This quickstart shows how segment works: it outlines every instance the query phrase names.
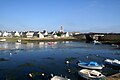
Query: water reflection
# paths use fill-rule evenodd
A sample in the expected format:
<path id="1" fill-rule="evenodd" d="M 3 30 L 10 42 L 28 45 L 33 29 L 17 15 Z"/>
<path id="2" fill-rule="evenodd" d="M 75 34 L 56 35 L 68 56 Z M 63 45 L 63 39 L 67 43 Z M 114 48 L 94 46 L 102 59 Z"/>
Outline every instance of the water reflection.
<path id="1" fill-rule="evenodd" d="M 44 47 L 45 43 L 46 42 L 39 42 L 38 45 L 39 43 L 39 48 L 40 48 Z"/>
<path id="2" fill-rule="evenodd" d="M 4 48 L 7 49 L 8 47 L 8 43 L 0 43 L 0 48 Z"/>
<path id="3" fill-rule="evenodd" d="M 5 43 L 0 43 L 0 48 L 3 49 L 1 48 L 6 49 L 31 49 L 35 47 L 35 46 L 39 46 L 39 48 L 46 48 L 50 47 L 55 48 L 55 45 L 59 42 L 44 42 L 32 43 L 28 42 L 23 44 L 24 43 L 19 43 L 17 42 L 13 43 L 7 42 L 3 42 Z"/>
<path id="4" fill-rule="evenodd" d="M 16 42 L 15 45 L 15 49 L 20 49 L 21 47 L 21 43 Z"/>

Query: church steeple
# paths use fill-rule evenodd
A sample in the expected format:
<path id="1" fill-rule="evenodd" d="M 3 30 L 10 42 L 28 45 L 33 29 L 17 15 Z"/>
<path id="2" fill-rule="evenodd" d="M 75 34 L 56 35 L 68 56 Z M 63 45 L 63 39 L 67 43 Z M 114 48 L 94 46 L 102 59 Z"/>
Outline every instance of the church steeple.
<path id="1" fill-rule="evenodd" d="M 63 27 L 61 24 L 60 31 L 60 32 L 64 32 Z"/>

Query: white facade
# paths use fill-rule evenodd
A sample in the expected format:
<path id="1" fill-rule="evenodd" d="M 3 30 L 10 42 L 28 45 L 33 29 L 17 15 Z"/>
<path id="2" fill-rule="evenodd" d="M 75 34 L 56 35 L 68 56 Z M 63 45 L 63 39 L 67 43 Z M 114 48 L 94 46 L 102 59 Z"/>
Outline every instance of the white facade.
<path id="1" fill-rule="evenodd" d="M 39 37 L 40 38 L 44 38 L 44 35 L 40 32 L 38 33 Z"/>
<path id="2" fill-rule="evenodd" d="M 57 35 L 53 35 L 54 39 L 55 38 L 59 37 Z"/>
<path id="3" fill-rule="evenodd" d="M 46 30 L 44 34 L 46 37 L 48 34 L 48 32 Z"/>
<path id="4" fill-rule="evenodd" d="M 69 33 L 67 32 L 65 33 L 60 37 L 69 37 Z"/>
<path id="5" fill-rule="evenodd" d="M 8 32 L 8 37 L 13 37 L 13 36 L 11 32 Z"/>
<path id="6" fill-rule="evenodd" d="M 29 30 L 26 34 L 27 38 L 29 38 L 33 37 L 34 32 L 29 32 Z"/>
<path id="7" fill-rule="evenodd" d="M 53 30 L 52 35 L 55 35 L 57 33 L 54 31 Z"/>
<path id="8" fill-rule="evenodd" d="M 20 37 L 20 35 L 18 31 L 16 31 L 15 34 L 16 37 Z"/>
<path id="9" fill-rule="evenodd" d="M 0 36 L 2 36 L 2 32 L 0 32 Z"/>
<path id="10" fill-rule="evenodd" d="M 3 35 L 3 37 L 7 37 L 8 36 L 8 32 L 4 32 Z"/>
<path id="11" fill-rule="evenodd" d="M 65 37 L 69 37 L 69 33 L 67 32 L 66 31 Z"/>

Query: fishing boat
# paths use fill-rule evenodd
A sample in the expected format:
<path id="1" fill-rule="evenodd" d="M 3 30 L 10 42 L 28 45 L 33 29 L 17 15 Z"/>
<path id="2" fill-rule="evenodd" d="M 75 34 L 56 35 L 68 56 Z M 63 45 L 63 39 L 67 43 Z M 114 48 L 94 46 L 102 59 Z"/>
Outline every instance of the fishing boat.
<path id="1" fill-rule="evenodd" d="M 105 62 L 107 64 L 115 66 L 119 66 L 120 68 L 120 61 L 116 59 L 112 60 L 110 59 L 106 59 Z"/>
<path id="2" fill-rule="evenodd" d="M 79 61 L 78 64 L 79 67 L 91 69 L 99 69 L 99 70 L 103 68 L 104 66 L 102 63 L 101 65 L 96 62 L 93 61 L 89 62 L 83 62 Z"/>
<path id="3" fill-rule="evenodd" d="M 55 76 L 50 79 L 52 80 L 70 80 L 70 79 L 58 76 Z"/>
<path id="4" fill-rule="evenodd" d="M 101 79 L 105 78 L 105 76 L 101 73 L 99 71 L 93 70 L 83 69 L 79 71 L 78 70 L 78 74 L 82 77 L 86 79 L 91 79 L 89 80 L 93 79 L 91 80 L 98 79 L 96 80 Z"/>

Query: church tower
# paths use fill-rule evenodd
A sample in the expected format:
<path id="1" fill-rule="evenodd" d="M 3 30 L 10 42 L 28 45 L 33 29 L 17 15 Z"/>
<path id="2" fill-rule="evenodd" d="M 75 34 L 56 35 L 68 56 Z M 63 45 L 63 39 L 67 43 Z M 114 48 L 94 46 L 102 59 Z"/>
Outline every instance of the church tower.
<path id="1" fill-rule="evenodd" d="M 63 27 L 61 24 L 60 31 L 61 32 L 63 33 L 64 32 Z"/>

